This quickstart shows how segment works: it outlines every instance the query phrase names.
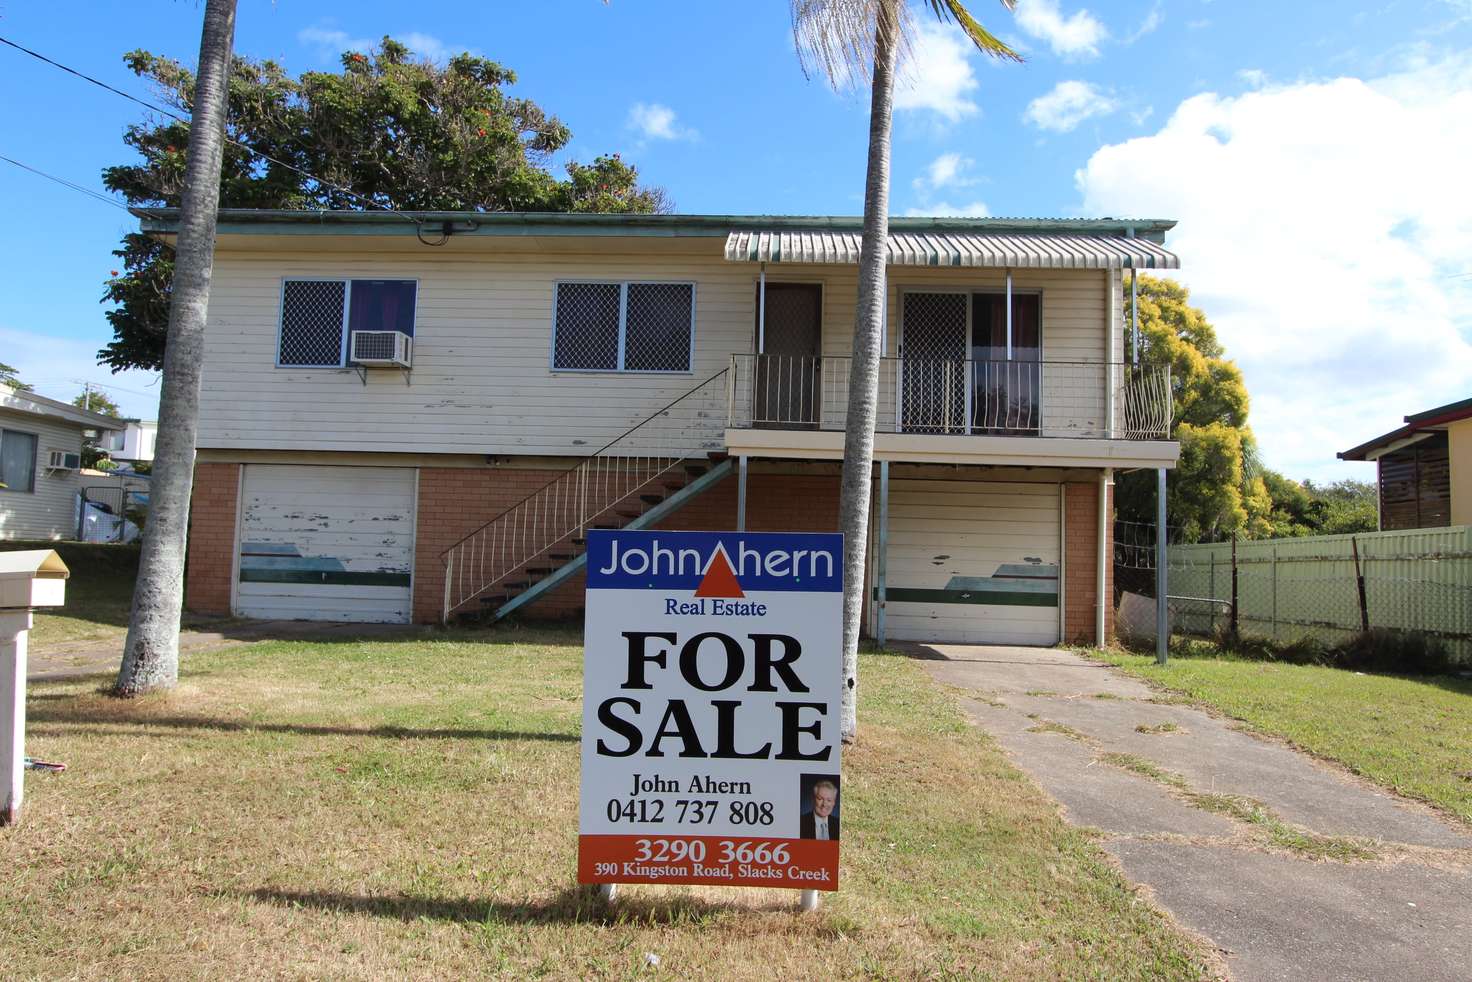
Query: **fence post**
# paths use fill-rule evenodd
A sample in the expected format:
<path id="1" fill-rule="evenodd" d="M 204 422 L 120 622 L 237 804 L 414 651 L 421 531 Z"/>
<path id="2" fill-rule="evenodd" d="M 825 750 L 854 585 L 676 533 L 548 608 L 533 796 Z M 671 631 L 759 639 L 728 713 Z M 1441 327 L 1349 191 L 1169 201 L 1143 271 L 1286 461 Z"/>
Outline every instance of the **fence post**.
<path id="1" fill-rule="evenodd" d="M 1362 572 L 1356 537 L 1351 536 L 1351 542 L 1355 573 L 1362 633 L 1369 633 L 1369 624 L 1365 581 Z"/>
<path id="2" fill-rule="evenodd" d="M 1216 600 L 1215 582 L 1216 578 L 1216 561 L 1214 548 L 1209 554 L 1209 579 L 1208 594 L 1212 601 Z M 1209 632 L 1211 636 L 1215 637 L 1216 606 L 1215 602 L 1209 604 Z"/>
<path id="3" fill-rule="evenodd" d="M 1239 592 L 1237 552 L 1237 535 L 1233 533 L 1231 547 L 1231 599 L 1230 622 L 1230 637 L 1235 644 L 1239 639 Z"/>
<path id="4" fill-rule="evenodd" d="M 1278 548 L 1275 544 L 1272 551 L 1271 584 L 1272 599 L 1271 603 L 1272 631 L 1272 638 L 1274 642 L 1278 642 Z"/>

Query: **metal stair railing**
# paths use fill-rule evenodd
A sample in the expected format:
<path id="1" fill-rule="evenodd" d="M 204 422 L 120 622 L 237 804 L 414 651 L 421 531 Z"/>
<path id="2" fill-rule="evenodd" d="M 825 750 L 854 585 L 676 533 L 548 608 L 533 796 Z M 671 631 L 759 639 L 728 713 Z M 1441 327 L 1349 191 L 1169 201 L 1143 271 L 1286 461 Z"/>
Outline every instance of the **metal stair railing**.
<path id="1" fill-rule="evenodd" d="M 442 622 L 447 622 L 453 612 L 524 571 L 536 560 L 550 555 L 562 545 L 576 552 L 580 547 L 571 540 L 582 537 L 590 525 L 649 488 L 662 483 L 686 462 L 724 448 L 723 431 L 730 397 L 725 380 L 730 369 L 723 369 L 617 436 L 581 462 L 457 541 L 441 554 L 445 564 Z"/>

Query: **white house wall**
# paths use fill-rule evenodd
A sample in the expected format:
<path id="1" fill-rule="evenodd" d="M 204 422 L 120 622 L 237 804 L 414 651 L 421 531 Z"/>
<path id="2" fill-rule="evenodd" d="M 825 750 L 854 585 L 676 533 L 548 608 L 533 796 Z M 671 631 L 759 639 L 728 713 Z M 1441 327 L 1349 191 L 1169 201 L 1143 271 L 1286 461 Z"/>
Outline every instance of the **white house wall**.
<path id="1" fill-rule="evenodd" d="M 728 365 L 730 353 L 754 351 L 757 265 L 724 261 L 716 245 L 668 255 L 620 254 L 617 240 L 605 240 L 608 251 L 560 254 L 439 252 L 422 246 L 404 251 L 334 251 L 331 238 L 313 237 L 310 252 L 234 251 L 225 240 L 216 261 L 206 345 L 200 441 L 201 448 L 539 455 L 588 453 Z M 556 373 L 549 368 L 554 284 L 575 279 L 695 281 L 696 326 L 693 371 L 687 374 Z M 365 386 L 353 370 L 275 368 L 282 277 L 412 278 L 418 281 L 412 385 L 395 371 L 372 371 Z M 1022 271 L 1014 273 L 1014 289 L 1043 291 L 1043 359 L 1098 362 L 1106 353 L 1111 275 L 1102 271 Z M 768 280 L 823 284 L 823 351 L 831 357 L 849 354 L 858 271 L 850 267 L 769 265 Z M 886 354 L 897 354 L 899 291 L 908 288 L 1003 289 L 1002 270 L 901 269 L 890 270 Z M 1074 391 L 1076 398 L 1097 403 L 1103 395 Z"/>
<path id="2" fill-rule="evenodd" d="M 78 470 L 48 471 L 45 467 L 49 450 L 61 450 L 80 455 L 82 444 L 81 430 L 76 426 L 55 423 L 31 414 L 0 410 L 0 428 L 36 434 L 38 455 L 34 492 L 0 490 L 0 540 L 49 540 L 75 537 L 77 520 L 77 493 L 82 484 Z"/>

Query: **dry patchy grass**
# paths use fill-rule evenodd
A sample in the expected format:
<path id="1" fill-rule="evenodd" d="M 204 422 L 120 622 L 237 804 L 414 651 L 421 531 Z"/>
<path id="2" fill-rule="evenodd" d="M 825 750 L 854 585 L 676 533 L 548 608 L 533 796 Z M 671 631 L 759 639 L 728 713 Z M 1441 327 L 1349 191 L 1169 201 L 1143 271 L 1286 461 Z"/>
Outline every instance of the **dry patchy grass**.
<path id="1" fill-rule="evenodd" d="M 169 695 L 123 703 L 96 692 L 96 681 L 41 684 L 31 690 L 30 751 L 71 764 L 65 775 L 30 777 L 25 824 L 0 832 L 0 940 L 7 977 L 589 977 L 1190 978 L 1213 972 L 1210 956 L 1128 887 L 1087 836 L 1061 822 L 1056 809 L 911 661 L 894 656 L 865 656 L 861 742 L 846 753 L 843 889 L 812 916 L 794 911 L 794 892 L 633 886 L 611 908 L 574 884 L 581 650 L 564 635 L 507 631 L 472 640 L 258 644 L 192 656 L 181 688 Z"/>

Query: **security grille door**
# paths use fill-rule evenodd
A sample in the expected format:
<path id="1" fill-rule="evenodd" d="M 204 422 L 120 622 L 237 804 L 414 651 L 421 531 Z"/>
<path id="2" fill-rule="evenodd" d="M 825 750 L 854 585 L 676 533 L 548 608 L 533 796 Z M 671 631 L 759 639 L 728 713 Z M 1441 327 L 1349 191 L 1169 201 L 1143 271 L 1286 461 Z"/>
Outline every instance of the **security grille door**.
<path id="1" fill-rule="evenodd" d="M 967 329 L 969 296 L 961 293 L 906 293 L 902 300 L 902 427 L 905 432 L 924 433 L 966 433 L 966 406 L 968 381 L 966 374 Z"/>
<path id="2" fill-rule="evenodd" d="M 811 284 L 767 284 L 765 305 L 765 340 L 762 354 L 757 361 L 753 423 L 757 428 L 817 429 L 820 423 L 821 361 L 821 287 Z"/>

